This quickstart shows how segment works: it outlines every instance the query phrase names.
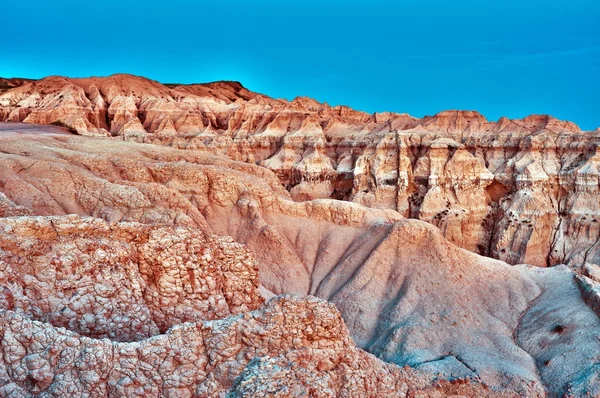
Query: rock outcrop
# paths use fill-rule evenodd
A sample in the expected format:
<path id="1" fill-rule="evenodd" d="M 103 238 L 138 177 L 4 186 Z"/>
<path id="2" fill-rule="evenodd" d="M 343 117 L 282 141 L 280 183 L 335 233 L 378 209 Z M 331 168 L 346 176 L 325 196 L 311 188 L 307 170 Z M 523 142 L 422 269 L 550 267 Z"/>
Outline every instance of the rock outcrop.
<path id="1" fill-rule="evenodd" d="M 155 227 L 133 223 L 108 224 L 102 220 L 72 216 L 60 217 L 30 217 L 0 218 L 0 308 L 26 313 L 34 319 L 46 322 L 58 327 L 64 327 L 85 336 L 122 341 L 135 341 L 156 335 L 180 323 L 224 318 L 228 316 L 256 309 L 262 302 L 258 289 L 258 269 L 247 250 L 229 238 L 205 236 L 197 230 L 180 227 Z"/>
<path id="2" fill-rule="evenodd" d="M 435 382 L 424 373 L 387 364 L 356 348 L 349 336 L 341 318 L 334 306 L 318 299 L 284 296 L 273 299 L 261 309 L 223 320 L 181 324 L 172 328 L 165 334 L 138 342 L 122 343 L 87 338 L 68 331 L 28 319 L 12 311 L 0 310 L 1 359 L 0 374 L 0 396 L 81 396 L 85 395 L 123 397 L 143 396 L 196 397 L 277 397 L 308 396 L 331 397 L 374 397 L 385 396 L 406 397 L 463 396 L 504 397 L 517 396 L 509 392 L 495 391 L 475 381 Z"/>
<path id="3" fill-rule="evenodd" d="M 111 394 L 166 394 L 171 387 L 184 394 L 213 395 L 226 391 L 243 396 L 280 393 L 281 397 L 318 391 L 349 396 L 403 394 L 410 389 L 432 388 L 430 394 L 479 396 L 509 394 L 523 396 L 561 395 L 573 391 L 590 391 L 599 373 L 594 359 L 600 349 L 600 322 L 567 268 L 540 269 L 511 265 L 457 248 L 435 227 L 421 221 L 406 219 L 395 210 L 330 199 L 297 202 L 280 183 L 282 176 L 266 168 L 203 150 L 193 151 L 98 137 L 82 137 L 37 126 L 6 125 L 13 132 L 0 132 L 0 188 L 6 219 L 1 219 L 0 238 L 5 279 L 18 282 L 4 293 L 2 318 L 14 337 L 40 327 L 54 342 L 65 336 L 77 347 L 92 345 L 82 356 L 103 359 L 81 368 L 98 373 L 91 378 L 94 387 Z M 61 381 L 54 388 L 80 383 L 79 368 L 70 361 L 64 376 L 56 377 L 57 360 L 29 376 L 22 349 L 13 359 L 19 365 L 0 378 L 10 391 L 27 395 L 51 387 L 50 379 Z M 316 296 L 335 305 L 357 346 L 377 356 L 379 360 L 353 347 L 333 306 L 308 300 L 324 310 L 317 317 L 296 304 L 289 304 L 301 323 L 285 321 L 284 298 L 275 299 L 265 308 L 249 314 L 260 303 L 259 290 L 264 296 L 291 293 Z M 437 139 L 434 150 L 415 167 L 416 174 L 440 169 L 439 157 L 455 148 L 456 163 L 445 168 L 460 167 L 465 179 L 484 180 L 491 176 L 450 141 Z M 252 353 L 237 347 L 253 337 L 235 337 L 222 343 L 211 355 L 204 334 L 173 337 L 175 331 L 245 326 L 250 317 L 263 317 L 267 311 L 266 332 L 251 322 L 242 336 L 257 336 Z M 319 367 L 322 352 L 316 351 L 309 330 L 329 318 L 337 318 L 335 332 L 324 338 L 339 350 L 323 354 L 340 367 Z M 160 353 L 153 363 L 163 363 L 180 349 L 194 351 L 166 362 L 170 365 L 156 372 L 142 356 L 143 346 Z M 96 303 L 89 284 L 122 293 Z M 40 349 L 32 337 L 22 337 L 38 351 L 53 352 L 45 342 Z M 146 338 L 187 320 L 197 324 L 178 326 L 163 335 Z M 128 341 L 124 346 L 104 340 L 91 340 L 81 335 Z M 224 368 L 203 366 L 206 355 L 210 365 L 231 357 Z M 270 342 L 283 332 L 291 346 Z M 472 184 L 469 201 L 481 195 L 480 187 Z M 72 299 L 59 283 L 74 287 L 77 295 Z M 557 334 L 555 324 L 567 326 L 569 333 Z M 424 375 L 421 382 L 410 382 L 411 373 Z M 89 309 L 71 305 L 87 298 Z M 118 308 L 114 313 L 103 310 L 102 302 Z M 120 357 L 121 348 L 131 354 L 131 360 Z M 74 335 L 55 327 L 64 326 L 79 334 Z M 259 280 L 249 252 L 259 266 Z M 140 314 L 147 314 L 144 330 Z M 396 365 L 420 369 L 404 371 Z M 88 315 L 100 312 L 101 321 Z M 174 373 L 173 382 L 162 379 Z"/>
<path id="4" fill-rule="evenodd" d="M 51 77 L 37 81 L 13 82 L 14 87 L 0 95 L 0 120 L 20 122 L 64 125 L 81 135 L 111 135 L 123 139 L 193 150 L 206 149 L 233 159 L 261 165 L 273 171 L 296 201 L 329 198 L 353 201 L 370 207 L 396 210 L 405 217 L 421 219 L 439 227 L 447 239 L 468 250 L 513 264 L 526 263 L 543 266 L 565 263 L 578 270 L 585 262 L 600 263 L 600 210 L 596 199 L 600 188 L 597 150 L 600 139 L 598 131 L 582 132 L 575 124 L 536 114 L 520 120 L 501 119 L 492 123 L 474 111 L 447 111 L 420 119 L 404 114 L 384 113 L 368 114 L 340 106 L 332 107 L 307 98 L 297 98 L 293 101 L 277 100 L 252 92 L 235 82 L 221 82 L 199 85 L 167 85 L 131 75 L 115 75 L 105 78 L 74 79 Z"/>

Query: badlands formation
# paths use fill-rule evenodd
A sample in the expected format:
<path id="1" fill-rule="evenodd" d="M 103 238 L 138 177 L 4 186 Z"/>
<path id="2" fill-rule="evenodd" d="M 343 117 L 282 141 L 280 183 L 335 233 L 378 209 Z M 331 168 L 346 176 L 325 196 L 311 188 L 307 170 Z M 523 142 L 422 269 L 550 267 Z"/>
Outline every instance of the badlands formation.
<path id="1" fill-rule="evenodd" d="M 303 98 L 278 100 L 248 91 L 238 83 L 222 82 L 200 85 L 165 85 L 128 74 L 103 78 L 75 79 L 52 77 L 37 81 L 2 79 L 0 84 L 0 149 L 0 396 L 335 397 L 519 397 L 600 396 L 600 154 L 596 154 L 600 132 L 581 132 L 576 125 L 544 116 L 489 122 L 477 112 L 449 111 L 421 119 L 402 114 L 368 114 Z"/>

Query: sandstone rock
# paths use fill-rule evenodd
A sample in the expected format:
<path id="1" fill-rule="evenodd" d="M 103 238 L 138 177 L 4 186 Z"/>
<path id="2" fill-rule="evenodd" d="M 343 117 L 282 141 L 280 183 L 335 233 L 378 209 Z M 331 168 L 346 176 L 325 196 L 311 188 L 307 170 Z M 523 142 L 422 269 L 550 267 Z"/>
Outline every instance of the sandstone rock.
<path id="1" fill-rule="evenodd" d="M 387 364 L 356 348 L 349 337 L 339 314 L 332 305 L 316 299 L 284 296 L 273 299 L 259 310 L 223 320 L 181 324 L 169 330 L 166 334 L 138 342 L 122 343 L 90 339 L 62 329 L 28 319 L 12 311 L 0 310 L 0 351 L 0 394 L 16 396 L 53 395 L 72 396 L 89 394 L 120 397 L 139 396 L 201 396 L 205 397 L 230 396 L 296 396 L 300 395 L 369 397 L 386 396 L 448 396 L 452 395 L 494 397 L 517 396 L 507 391 L 490 390 L 475 380 L 465 384 L 436 383 L 424 373 Z"/>
<path id="2" fill-rule="evenodd" d="M 548 379 L 539 376 L 539 363 L 514 340 L 522 318 L 545 287 L 525 270 L 459 249 L 445 239 L 439 229 L 417 220 L 407 220 L 394 210 L 370 208 L 355 203 L 326 199 L 295 203 L 273 173 L 267 169 L 201 151 L 182 150 L 115 140 L 33 132 L 0 136 L 0 180 L 7 200 L 36 214 L 80 213 L 127 224 L 134 221 L 161 227 L 153 235 L 171 241 L 179 227 L 230 236 L 249 247 L 260 268 L 260 282 L 266 290 L 278 294 L 290 292 L 315 295 L 336 304 L 358 345 L 386 361 L 404 366 L 419 366 L 453 356 L 489 387 L 528 396 L 542 395 Z M 162 270 L 166 276 L 152 279 L 165 282 L 165 296 L 183 301 L 193 285 L 182 271 L 175 277 L 167 270 L 183 268 L 171 261 L 180 253 L 196 253 L 192 242 L 161 255 L 153 248 L 138 267 L 144 281 L 151 279 L 146 270 Z M 442 379 L 455 371 L 454 364 L 442 362 L 436 371 Z M 473 174 L 481 171 L 479 162 L 466 154 L 459 160 L 472 165 Z M 572 380 L 565 377 L 552 386 L 553 391 L 563 391 Z M 174 312 L 165 314 L 163 309 L 158 319 L 186 320 Z M 584 315 L 587 307 L 580 295 L 572 298 Z M 95 318 L 82 316 L 86 328 L 96 327 Z M 570 359 L 567 363 L 575 370 L 588 371 L 587 363 L 575 366 Z M 257 361 L 248 372 L 249 377 L 264 365 Z M 143 299 L 147 307 L 157 308 L 156 301 Z M 282 370 L 280 376 L 296 374 L 296 369 Z M 566 322 L 569 314 L 559 315 L 560 322 Z M 28 276 L 25 281 L 35 286 L 35 280 Z"/>
<path id="3" fill-rule="evenodd" d="M 518 344 L 535 359 L 540 376 L 551 393 L 557 396 L 598 396 L 600 392 L 600 384 L 596 383 L 600 375 L 597 359 L 600 355 L 598 340 L 600 333 L 600 319 L 597 315 L 599 307 L 597 286 L 595 292 L 582 286 L 582 277 L 578 276 L 574 278 L 573 273 L 564 266 L 559 266 L 549 269 L 529 267 L 527 272 L 536 280 L 543 292 L 530 306 L 521 319 L 515 334 Z"/>
<path id="4" fill-rule="evenodd" d="M 153 227 L 134 223 L 110 224 L 98 219 L 65 216 L 48 218 L 34 217 L 0 218 L 0 296 L 1 307 L 93 338 L 108 338 L 118 341 L 132 341 L 147 338 L 183 322 L 218 319 L 257 308 L 262 301 L 258 293 L 258 269 L 248 252 L 229 238 L 207 237 L 197 231 L 184 228 Z"/>
<path id="5" fill-rule="evenodd" d="M 0 95 L 0 117 L 5 120 L 63 124 L 79 133 L 119 137 L 83 137 L 68 134 L 65 129 L 28 124 L 0 124 L 0 258 L 2 337 L 8 339 L 0 368 L 0 395 L 76 395 L 93 391 L 99 395 L 264 396 L 274 395 L 419 396 L 534 396 L 597 393 L 598 322 L 596 283 L 561 266 L 545 270 L 522 266 L 516 267 L 460 249 L 453 244 L 515 264 L 525 262 L 545 266 L 561 263 L 589 276 L 600 255 L 597 196 L 600 178 L 596 134 L 546 116 L 491 122 L 472 111 L 449 111 L 420 119 L 389 113 L 371 115 L 302 98 L 291 101 L 270 99 L 231 82 L 186 86 L 164 85 L 127 74 L 107 78 L 69 79 L 57 77 L 20 84 Z M 256 313 L 262 297 L 290 293 L 319 296 L 332 304 L 310 298 L 278 297 Z M 347 333 L 378 359 L 356 348 Z M 128 342 L 89 339 L 85 335 Z"/>
<path id="6" fill-rule="evenodd" d="M 25 121 L 32 123 L 62 123 L 83 135 L 106 135 L 108 131 L 129 140 L 193 150 L 206 149 L 246 162 L 259 163 L 275 172 L 280 181 L 297 201 L 325 198 L 351 200 L 371 207 L 393 209 L 408 217 L 418 218 L 440 227 L 445 237 L 461 247 L 514 264 L 525 262 L 541 266 L 566 263 L 576 268 L 587 262 L 600 263 L 598 191 L 600 187 L 597 156 L 598 132 L 581 132 L 575 124 L 544 115 L 532 115 L 520 120 L 501 119 L 492 123 L 475 111 L 446 111 L 419 119 L 404 114 L 378 113 L 372 115 L 342 107 L 331 107 L 308 98 L 298 98 L 292 101 L 277 100 L 252 92 L 235 82 L 220 82 L 201 85 L 167 85 L 131 75 L 114 75 L 106 78 L 71 79 L 51 77 L 37 81 L 15 81 L 0 97 L 0 120 Z M 427 165 L 433 160 L 437 166 L 430 170 Z"/>
<path id="7" fill-rule="evenodd" d="M 600 266 L 595 264 L 588 263 L 584 263 L 584 275 L 589 277 L 597 282 L 600 282 Z"/>

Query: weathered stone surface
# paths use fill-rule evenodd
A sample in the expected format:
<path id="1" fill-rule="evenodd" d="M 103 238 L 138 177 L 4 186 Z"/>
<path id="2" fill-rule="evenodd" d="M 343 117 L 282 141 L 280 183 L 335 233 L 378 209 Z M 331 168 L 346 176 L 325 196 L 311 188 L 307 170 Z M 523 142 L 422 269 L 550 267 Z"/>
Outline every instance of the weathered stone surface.
<path id="1" fill-rule="evenodd" d="M 575 280 L 579 289 L 584 300 L 591 309 L 600 317 L 600 282 L 582 275 L 576 275 Z"/>
<path id="2" fill-rule="evenodd" d="M 234 240 L 246 244 L 258 263 L 263 294 L 292 292 L 315 295 L 330 301 L 338 307 L 357 344 L 388 362 L 415 367 L 453 356 L 489 386 L 526 395 L 542 394 L 547 380 L 539 376 L 538 362 L 514 339 L 520 320 L 544 289 L 527 271 L 459 249 L 444 238 L 439 229 L 417 220 L 407 220 L 394 210 L 369 208 L 355 203 L 325 199 L 303 202 L 294 202 L 272 172 L 260 167 L 205 153 L 107 139 L 31 132 L 20 134 L 6 134 L 0 137 L 0 177 L 5 195 L 16 206 L 23 206 L 33 213 L 46 215 L 72 213 L 95 216 L 129 225 L 131 221 L 172 225 L 159 227 L 158 231 L 175 231 L 180 228 L 232 236 Z M 156 255 L 154 248 L 148 258 L 151 270 L 159 270 L 182 250 L 168 251 L 166 256 Z M 439 361 L 435 370 L 443 379 L 455 371 L 455 361 Z M 555 392 L 564 389 L 564 383 L 553 387 Z M 587 308 L 579 295 L 579 304 Z"/>
<path id="3" fill-rule="evenodd" d="M 323 396 L 368 397 L 391 396 L 403 397 L 412 396 L 432 397 L 453 396 L 509 397 L 518 395 L 505 391 L 491 390 L 475 380 L 456 383 L 436 382 L 424 373 L 387 364 L 356 348 L 349 336 L 341 318 L 333 305 L 312 297 L 304 298 L 289 295 L 275 298 L 259 310 L 221 320 L 182 324 L 174 327 L 165 334 L 138 342 L 122 343 L 86 338 L 65 330 L 30 320 L 12 311 L 0 310 L 0 365 L 0 396 L 81 396 L 85 395 L 123 397 L 140 396 L 207 397 L 230 396 L 264 397 Z"/>
<path id="4" fill-rule="evenodd" d="M 44 321 L 58 327 L 64 327 L 85 336 L 123 341 L 139 340 L 158 334 L 179 323 L 193 321 L 219 319 L 258 308 L 262 300 L 258 292 L 258 268 L 246 249 L 229 238 L 207 236 L 196 230 L 180 227 L 155 227 L 133 223 L 109 224 L 101 220 L 76 216 L 57 217 L 30 217 L 0 218 L 0 308 L 19 312 L 34 319 Z"/>
<path id="5" fill-rule="evenodd" d="M 586 290 L 581 284 L 581 276 L 574 277 L 572 272 L 563 265 L 548 269 L 520 266 L 519 268 L 526 269 L 542 290 L 542 294 L 532 303 L 523 315 L 515 332 L 516 342 L 535 359 L 540 377 L 544 382 L 551 396 L 586 397 L 600 396 L 600 386 L 597 382 L 600 377 L 600 368 L 598 364 L 600 357 L 600 347 L 598 343 L 600 334 L 600 319 L 597 314 L 599 309 L 598 291 Z"/>
<path id="6" fill-rule="evenodd" d="M 0 96 L 1 119 L 61 123 L 91 138 L 74 135 L 61 128 L 17 123 L 0 124 L 0 301 L 3 336 L 20 341 L 7 343 L 1 395 L 64 394 L 197 396 L 382 396 L 453 396 L 545 396 L 597 394 L 600 325 L 595 282 L 560 266 L 547 269 L 513 266 L 460 249 L 452 243 L 514 263 L 527 262 L 544 266 L 565 261 L 574 271 L 593 277 L 598 260 L 596 133 L 582 133 L 572 124 L 541 116 L 491 123 L 475 112 L 452 111 L 421 119 L 391 113 L 370 115 L 301 98 L 287 102 L 255 94 L 234 83 L 167 87 L 141 78 L 119 75 L 108 78 L 76 79 L 55 78 L 17 84 Z M 82 372 L 75 361 L 47 360 L 63 337 L 82 349 L 72 354 L 86 363 Z M 291 292 L 329 300 L 284 296 L 253 312 L 262 299 Z M 331 326 L 314 334 L 324 322 Z"/>
<path id="7" fill-rule="evenodd" d="M 419 218 L 440 227 L 447 239 L 464 248 L 514 264 L 525 263 L 543 266 L 565 263 L 577 268 L 586 262 L 600 263 L 600 209 L 596 198 L 600 191 L 597 150 L 600 139 L 598 132 L 583 132 L 574 124 L 543 115 L 533 115 L 520 120 L 501 119 L 492 123 L 474 111 L 447 111 L 419 119 L 404 114 L 384 113 L 368 114 L 343 107 L 331 107 L 308 98 L 298 98 L 292 101 L 276 100 L 247 90 L 238 83 L 222 82 L 199 85 L 162 85 L 157 82 L 130 75 L 114 75 L 106 78 L 73 79 L 50 77 L 39 81 L 11 83 L 14 87 L 0 95 L 0 120 L 63 124 L 81 134 L 104 135 L 108 132 L 126 139 L 188 149 L 208 149 L 236 160 L 259 164 L 273 170 L 296 201 L 330 198 L 354 201 L 371 207 L 394 209 L 406 217 Z"/>

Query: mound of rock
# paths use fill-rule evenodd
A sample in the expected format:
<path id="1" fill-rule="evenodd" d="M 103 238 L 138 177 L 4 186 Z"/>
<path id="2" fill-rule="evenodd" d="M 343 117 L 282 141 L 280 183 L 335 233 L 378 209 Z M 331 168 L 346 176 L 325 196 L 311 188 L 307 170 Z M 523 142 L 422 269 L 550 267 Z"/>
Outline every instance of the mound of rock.
<path id="1" fill-rule="evenodd" d="M 135 341 L 156 335 L 180 323 L 223 318 L 257 308 L 263 302 L 258 290 L 258 268 L 247 249 L 225 237 L 207 236 L 195 229 L 152 226 L 134 223 L 107 223 L 99 219 L 65 216 L 61 217 L 28 217 L 0 218 L 0 308 L 21 313 L 28 317 L 71 330 L 85 336 L 122 341 Z"/>
<path id="2" fill-rule="evenodd" d="M 380 396 L 415 397 L 463 396 L 502 397 L 517 396 L 506 391 L 496 391 L 476 381 L 436 382 L 424 373 L 387 364 L 356 348 L 349 336 L 341 318 L 333 305 L 311 297 L 282 296 L 274 299 L 258 310 L 220 320 L 181 324 L 172 328 L 165 334 L 138 342 L 119 343 L 82 337 L 72 332 L 28 319 L 12 311 L 0 310 L 0 364 L 0 396 L 79 396 L 91 393 L 96 396 L 130 397 L 134 396 L 205 397 L 229 396 L 234 397 L 287 397 L 308 396 L 331 397 L 376 397 Z"/>

